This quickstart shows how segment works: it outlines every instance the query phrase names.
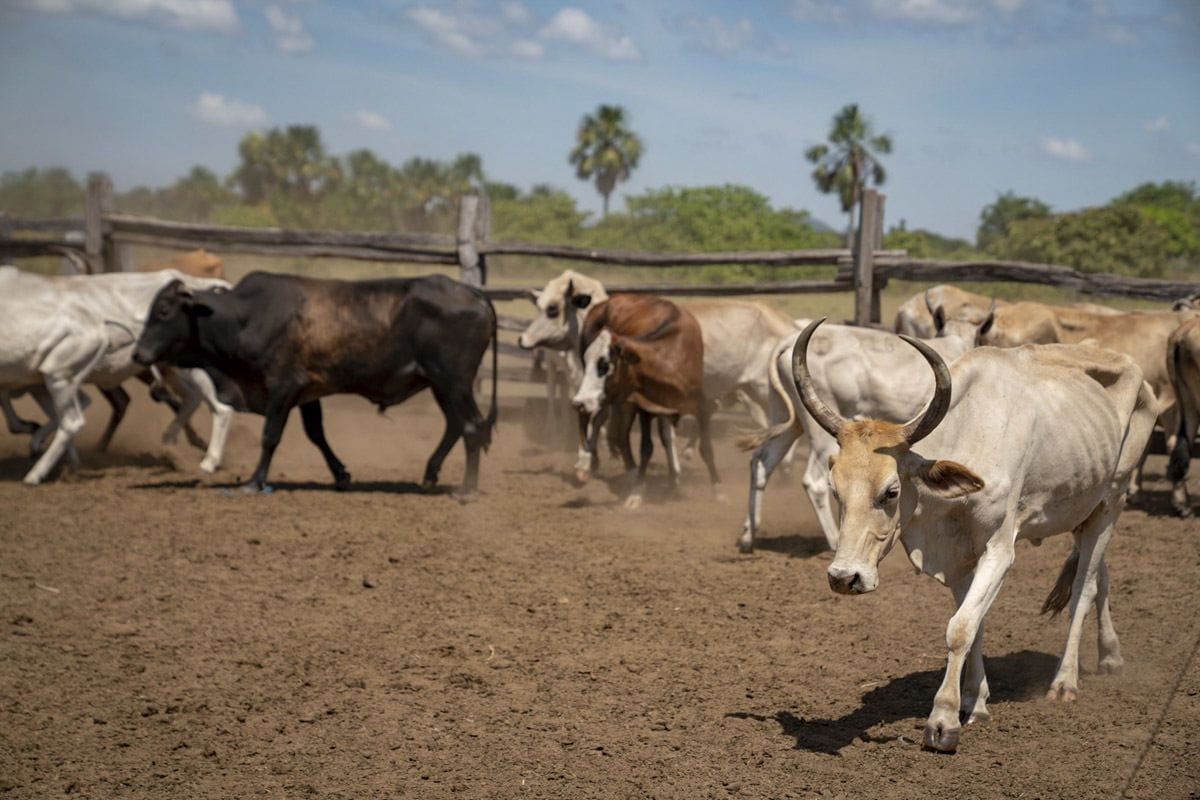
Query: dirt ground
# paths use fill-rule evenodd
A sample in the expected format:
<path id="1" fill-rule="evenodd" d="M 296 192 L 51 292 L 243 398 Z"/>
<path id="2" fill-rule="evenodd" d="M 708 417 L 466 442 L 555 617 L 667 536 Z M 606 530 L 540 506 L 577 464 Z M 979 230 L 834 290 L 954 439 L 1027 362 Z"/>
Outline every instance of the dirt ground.
<path id="1" fill-rule="evenodd" d="M 718 450 L 728 501 L 716 502 L 698 463 L 689 464 L 681 494 L 667 495 L 658 457 L 648 503 L 636 513 L 621 508 L 616 466 L 607 459 L 600 479 L 580 488 L 570 479 L 573 454 L 529 438 L 546 420 L 522 424 L 517 406 L 504 405 L 496 443 L 483 460 L 481 497 L 465 505 L 448 494 L 420 495 L 414 486 L 442 428 L 435 406 L 424 396 L 381 416 L 357 397 L 326 401 L 328 438 L 357 481 L 349 493 L 331 492 L 325 467 L 293 418 L 274 464 L 272 494 L 248 496 L 234 490 L 254 464 L 261 419 L 239 415 L 223 471 L 201 478 L 196 450 L 157 444 L 167 415 L 138 400 L 107 457 L 92 452 L 104 403 L 94 403 L 81 443 L 85 469 L 38 488 L 22 486 L 24 439 L 0 437 L 0 796 L 119 798 L 332 797 L 610 798 L 811 797 L 1117 798 L 1128 780 L 1134 798 L 1187 798 L 1200 794 L 1200 656 L 1183 671 L 1200 633 L 1200 524 L 1168 515 L 1162 458 L 1150 461 L 1150 498 L 1122 516 L 1110 553 L 1114 612 L 1128 666 L 1123 676 L 1093 675 L 1096 653 L 1089 619 L 1080 701 L 1066 705 L 1042 700 L 1064 641 L 1066 622 L 1037 616 L 1068 547 L 1067 536 L 1018 549 L 1017 562 L 988 620 L 986 645 L 993 721 L 967 729 L 954 757 L 923 752 L 918 743 L 944 664 L 944 628 L 952 608 L 950 592 L 912 571 L 899 548 L 884 561 L 879 592 L 861 597 L 836 597 L 826 585 L 827 552 L 797 478 L 777 477 L 767 495 L 764 537 L 755 556 L 738 556 L 734 544 L 745 508 L 746 460 L 732 445 L 728 420 Z M 451 486 L 462 478 L 463 452 L 456 448 L 442 475 Z"/>

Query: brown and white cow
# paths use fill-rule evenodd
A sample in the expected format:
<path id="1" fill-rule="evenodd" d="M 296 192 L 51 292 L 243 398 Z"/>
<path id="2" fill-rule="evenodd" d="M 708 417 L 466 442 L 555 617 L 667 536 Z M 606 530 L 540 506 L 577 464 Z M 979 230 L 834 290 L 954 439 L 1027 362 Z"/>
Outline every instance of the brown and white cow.
<path id="1" fill-rule="evenodd" d="M 1133 359 L 1088 345 L 1026 346 L 1014 349 L 978 348 L 963 355 L 950 369 L 925 342 L 906 336 L 935 373 L 934 396 L 925 410 L 906 423 L 844 418 L 818 398 L 807 368 L 807 347 L 820 319 L 803 331 L 792 352 L 796 390 L 815 422 L 836 438 L 841 449 L 831 466 L 832 486 L 842 505 L 838 548 L 827 572 L 831 589 L 844 595 L 875 591 L 879 582 L 877 565 L 899 539 L 915 567 L 952 589 L 958 607 L 946 629 L 947 668 L 925 728 L 924 746 L 949 753 L 957 749 L 962 724 L 988 720 L 988 688 L 982 653 L 983 622 L 1015 557 L 1015 541 L 1072 532 L 1075 545 L 1042 611 L 1070 610 L 1067 644 L 1047 696 L 1069 702 L 1078 696 L 1080 639 L 1086 613 L 1094 601 L 1099 615 L 1099 672 L 1117 671 L 1123 662 L 1108 602 L 1109 579 L 1103 556 L 1124 503 L 1126 486 L 1144 451 L 1154 423 L 1155 398 Z"/>
<path id="2" fill-rule="evenodd" d="M 648 457 L 646 422 L 649 415 L 677 418 L 682 415 L 694 416 L 698 420 L 700 452 L 715 487 L 719 485 L 710 436 L 710 420 L 713 408 L 704 391 L 704 344 L 699 324 L 690 312 L 671 301 L 650 295 L 617 294 L 590 309 L 582 327 L 584 377 L 573 401 L 583 414 L 594 417 L 611 404 L 632 403 L 643 417 L 643 447 L 635 484 L 625 502 L 628 508 L 640 506 Z M 668 446 L 668 462 L 672 480 L 677 480 L 678 467 Z"/>
<path id="3" fill-rule="evenodd" d="M 1168 479 L 1173 481 L 1172 506 L 1182 516 L 1191 516 L 1194 512 L 1187 492 L 1186 479 L 1190 464 L 1194 441 L 1200 429 L 1200 317 L 1183 322 L 1168 338 L 1167 362 L 1171 381 L 1176 396 L 1179 409 L 1179 425 L 1171 451 L 1167 474 Z"/>
<path id="4" fill-rule="evenodd" d="M 184 253 L 173 258 L 160 261 L 145 262 L 137 266 L 138 272 L 151 272 L 172 269 L 183 274 L 203 278 L 208 278 L 225 280 L 226 276 L 221 258 L 203 249 L 198 249 Z"/>

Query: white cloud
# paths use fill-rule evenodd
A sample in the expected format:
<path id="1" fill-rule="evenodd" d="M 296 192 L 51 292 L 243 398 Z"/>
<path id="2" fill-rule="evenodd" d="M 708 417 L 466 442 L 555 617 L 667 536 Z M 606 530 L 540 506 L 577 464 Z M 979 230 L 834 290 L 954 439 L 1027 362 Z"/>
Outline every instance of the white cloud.
<path id="1" fill-rule="evenodd" d="M 728 22 L 716 16 L 687 15 L 680 19 L 679 24 L 682 29 L 697 36 L 697 42 L 701 47 L 716 53 L 730 53 L 748 46 L 754 39 L 753 25 L 749 19 L 744 18 Z"/>
<path id="2" fill-rule="evenodd" d="M 1170 129 L 1170 124 L 1167 117 L 1164 115 L 1154 119 L 1144 122 L 1144 129 L 1150 133 L 1167 133 Z"/>
<path id="3" fill-rule="evenodd" d="M 288 15 L 279 5 L 271 5 L 266 8 L 264 13 L 271 29 L 275 36 L 275 42 L 280 51 L 286 54 L 295 55 L 306 53 L 312 50 L 314 42 L 312 37 L 305 29 L 302 21 L 299 16 Z"/>
<path id="4" fill-rule="evenodd" d="M 236 31 L 239 27 L 239 20 L 231 0 L 18 0 L 20 5 L 37 12 L 57 14 L 91 13 L 124 20 L 135 21 L 183 29 L 222 32 Z"/>
<path id="5" fill-rule="evenodd" d="M 197 100 L 187 108 L 194 117 L 209 124 L 239 127 L 252 127 L 266 124 L 268 120 L 266 112 L 259 106 L 232 99 L 227 99 L 222 93 L 202 92 Z"/>
<path id="6" fill-rule="evenodd" d="M 523 3 L 512 0 L 508 2 L 501 3 L 501 12 L 504 18 L 509 22 L 516 24 L 521 24 L 530 20 L 531 15 L 527 7 Z"/>
<path id="7" fill-rule="evenodd" d="M 483 49 L 468 33 L 468 25 L 464 19 L 452 16 L 440 10 L 426 6 L 417 6 L 408 11 L 408 17 L 441 44 L 458 53 L 470 57 L 480 57 L 483 53 Z"/>
<path id="8" fill-rule="evenodd" d="M 611 30 L 603 26 L 581 9 L 568 7 L 557 12 L 543 28 L 540 34 L 545 39 L 565 42 L 580 46 L 592 53 L 611 60 L 640 60 L 641 56 L 640 52 L 630 37 Z"/>
<path id="9" fill-rule="evenodd" d="M 1042 139 L 1041 148 L 1044 153 L 1056 158 L 1073 161 L 1087 161 L 1092 157 L 1081 144 L 1072 139 L 1063 139 L 1047 136 Z"/>
<path id="10" fill-rule="evenodd" d="M 527 39 L 515 40 L 510 46 L 509 49 L 510 54 L 516 57 L 532 60 L 540 60 L 544 55 L 544 47 L 540 43 Z"/>
<path id="11" fill-rule="evenodd" d="M 386 131 L 391 130 L 393 126 L 390 120 L 379 114 L 368 110 L 359 110 L 353 116 L 353 120 L 361 127 L 369 130 L 380 131 Z"/>
<path id="12" fill-rule="evenodd" d="M 964 0 L 872 0 L 872 9 L 879 18 L 918 23 L 935 23 L 945 25 L 960 25 L 975 21 L 978 11 L 971 3 Z"/>

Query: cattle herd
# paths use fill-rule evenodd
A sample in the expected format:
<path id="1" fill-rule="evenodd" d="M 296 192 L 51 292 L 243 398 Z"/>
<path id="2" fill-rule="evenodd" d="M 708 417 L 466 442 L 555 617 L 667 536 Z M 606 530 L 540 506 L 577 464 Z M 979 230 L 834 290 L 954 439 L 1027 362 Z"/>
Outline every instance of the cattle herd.
<path id="1" fill-rule="evenodd" d="M 1042 610 L 1069 613 L 1067 641 L 1048 695 L 1074 701 L 1079 687 L 1079 650 L 1084 618 L 1094 603 L 1099 623 L 1100 671 L 1116 671 L 1123 663 L 1110 611 L 1105 550 L 1126 499 L 1140 490 L 1140 472 L 1153 428 L 1160 426 L 1168 447 L 1173 508 L 1184 516 L 1194 512 L 1184 483 L 1200 419 L 1200 296 L 1181 301 L 1169 310 L 1121 312 L 1101 306 L 1003 302 L 943 285 L 919 293 L 901 307 L 893 331 L 793 319 L 762 303 L 728 299 L 680 304 L 648 294 L 610 293 L 593 278 L 568 270 L 531 296 L 538 312 L 518 340 L 566 376 L 579 425 L 575 478 L 584 482 L 599 466 L 601 431 L 629 475 L 625 507 L 638 508 L 657 431 L 673 485 L 681 479 L 674 431 L 681 417 L 695 419 L 696 444 L 717 497 L 725 497 L 712 453 L 712 414 L 740 402 L 758 427 L 738 442 L 750 452 L 747 512 L 736 546 L 753 551 L 767 482 L 803 435 L 810 445 L 802 481 L 834 557 L 826 577 L 836 593 L 870 593 L 879 585 L 877 564 L 899 540 L 914 566 L 950 588 L 957 607 L 946 628 L 947 666 L 924 731 L 926 748 L 955 752 L 963 725 L 989 718 L 982 650 L 983 622 L 1014 559 L 1015 543 L 1070 532 L 1075 543 Z M 245 490 L 267 492 L 270 464 L 292 407 L 299 406 L 305 434 L 321 453 L 338 489 L 350 485 L 350 474 L 325 438 L 321 397 L 357 393 L 383 410 L 429 388 L 445 418 L 445 431 L 425 466 L 422 487 L 435 486 L 445 457 L 461 437 L 467 454 L 461 496 L 477 491 L 481 458 L 497 419 L 497 314 L 482 291 L 441 276 L 363 281 L 322 280 L 256 272 L 232 286 L 222 276 L 219 261 L 201 251 L 136 273 L 51 278 L 0 266 L 0 400 L 10 432 L 30 435 L 35 461 L 23 480 L 32 486 L 46 479 L 61 459 L 78 460 L 72 440 L 84 424 L 85 383 L 94 384 L 114 407 L 100 446 L 107 446 L 130 400 L 121 383 L 138 378 L 176 412 L 163 438 L 185 435 L 202 443 L 188 422 L 201 401 L 213 412 L 213 428 L 200 470 L 217 470 L 234 410 L 264 416 L 260 458 Z M 10 399 L 29 393 L 48 417 L 39 424 L 17 416 Z M 491 349 L 488 413 L 476 404 L 477 372 Z M 636 421 L 640 440 L 637 459 L 629 442 Z"/>

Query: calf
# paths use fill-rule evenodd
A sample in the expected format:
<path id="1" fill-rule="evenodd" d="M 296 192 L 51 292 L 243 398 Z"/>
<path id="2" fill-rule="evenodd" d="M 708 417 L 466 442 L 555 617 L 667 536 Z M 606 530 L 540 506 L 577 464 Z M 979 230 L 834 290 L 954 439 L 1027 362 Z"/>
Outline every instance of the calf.
<path id="1" fill-rule="evenodd" d="M 983 622 L 1015 557 L 1015 541 L 1072 532 L 1075 545 L 1042 611 L 1070 610 L 1066 647 L 1047 696 L 1067 701 L 1077 698 L 1080 637 L 1086 612 L 1094 601 L 1099 615 L 1099 672 L 1117 671 L 1123 663 L 1108 603 L 1109 579 L 1103 556 L 1124 502 L 1125 488 L 1144 451 L 1154 423 L 1155 397 L 1131 358 L 1086 345 L 1027 346 L 1015 349 L 978 348 L 960 357 L 951 370 L 926 343 L 904 336 L 934 370 L 935 386 L 929 406 L 905 424 L 873 419 L 848 420 L 827 406 L 817 393 L 807 367 L 807 348 L 820 319 L 805 329 L 793 348 L 793 367 L 797 392 L 815 422 L 837 439 L 840 450 L 831 467 L 832 487 L 843 503 L 838 548 L 827 574 L 832 590 L 845 594 L 872 592 L 879 585 L 877 565 L 899 538 L 915 567 L 951 588 L 958 606 L 946 629 L 947 668 L 924 733 L 925 747 L 951 753 L 957 748 L 962 723 L 988 720 L 988 689 L 982 654 Z"/>
<path id="2" fill-rule="evenodd" d="M 646 295 L 618 294 L 595 306 L 589 311 L 582 330 L 584 378 L 573 400 L 581 412 L 593 417 L 608 405 L 630 402 L 644 415 L 693 416 L 698 420 L 701 454 L 715 487 L 719 485 L 710 436 L 712 405 L 705 397 L 703 374 L 703 341 L 698 323 L 687 310 L 665 299 Z M 646 433 L 644 427 L 642 457 L 635 486 L 626 501 L 626 507 L 640 506 L 648 453 Z M 678 473 L 678 467 L 668 447 L 669 465 L 673 479 Z"/>
<path id="3" fill-rule="evenodd" d="M 134 359 L 143 364 L 165 361 L 183 366 L 199 366 L 237 385 L 247 410 L 264 416 L 261 457 L 246 489 L 264 491 L 270 463 L 292 407 L 299 406 L 306 434 L 322 454 L 338 488 L 348 487 L 351 477 L 325 440 L 320 398 L 337 393 L 359 394 L 384 410 L 429 387 L 446 419 L 445 433 L 426 465 L 422 486 L 428 490 L 436 484 L 443 459 L 461 436 L 468 453 L 463 492 L 477 489 L 480 450 L 488 446 L 496 417 L 496 314 L 489 300 L 479 290 L 438 275 L 407 279 L 356 281 L 323 280 L 254 272 L 228 292 L 193 292 L 178 281 L 165 286 L 154 299 L 150 319 L 138 342 Z M 493 352 L 492 406 L 484 420 L 472 394 L 476 372 L 490 341 Z"/>

